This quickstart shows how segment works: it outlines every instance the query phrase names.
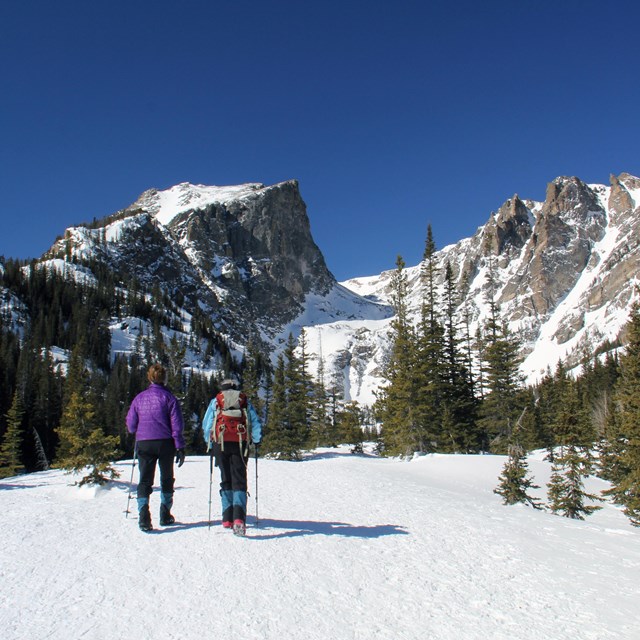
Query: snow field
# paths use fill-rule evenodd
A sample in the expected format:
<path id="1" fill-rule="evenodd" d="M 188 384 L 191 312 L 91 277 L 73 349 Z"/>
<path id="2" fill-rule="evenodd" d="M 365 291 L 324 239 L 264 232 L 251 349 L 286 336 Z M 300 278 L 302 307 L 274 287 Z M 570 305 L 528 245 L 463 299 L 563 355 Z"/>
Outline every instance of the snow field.
<path id="1" fill-rule="evenodd" d="M 323 639 L 544 640 L 636 639 L 639 622 L 640 532 L 611 504 L 584 521 L 574 521 L 524 507 L 505 507 L 493 490 L 505 459 L 498 456 L 423 456 L 407 462 L 352 455 L 343 449 L 317 451 L 302 462 L 259 460 L 259 526 L 255 527 L 255 466 L 250 462 L 249 528 L 245 540 L 220 527 L 217 469 L 213 481 L 213 523 L 208 527 L 209 462 L 207 457 L 188 457 L 184 466 L 176 471 L 175 515 L 180 523 L 145 534 L 138 530 L 135 514 L 125 517 L 131 462 L 118 463 L 123 475 L 106 489 L 79 489 L 69 485 L 71 479 L 57 470 L 0 480 L 0 509 L 7 517 L 0 530 L 2 602 L 0 624 L 5 640 L 41 638 L 101 640 L 163 638 Z M 529 464 L 538 485 L 548 479 L 548 464 L 534 457 Z M 151 496 L 152 513 L 156 527 L 160 493 Z M 593 478 L 588 489 L 602 489 L 606 484 Z"/>

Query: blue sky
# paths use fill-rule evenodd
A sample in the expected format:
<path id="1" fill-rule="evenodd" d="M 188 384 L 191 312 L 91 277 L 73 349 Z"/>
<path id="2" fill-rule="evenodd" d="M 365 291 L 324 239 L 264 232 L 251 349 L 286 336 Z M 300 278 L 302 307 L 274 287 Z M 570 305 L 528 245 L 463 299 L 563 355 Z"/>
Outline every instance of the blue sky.
<path id="1" fill-rule="evenodd" d="M 608 183 L 610 172 L 640 175 L 639 124 L 640 5 L 636 2 L 517 0 L 474 2 L 384 1 L 166 1 L 111 0 L 107 2 L 27 0 L 2 3 L 0 10 L 0 255 L 22 258 L 39 256 L 68 225 L 108 215 L 130 204 L 148 187 L 165 188 L 184 181 L 213 185 L 299 180 L 315 239 L 338 280 L 392 269 L 399 253 L 410 266 L 420 259 L 429 222 L 438 248 L 469 236 L 512 194 L 543 200 L 547 183 L 560 175 L 576 175 L 587 182 Z"/>

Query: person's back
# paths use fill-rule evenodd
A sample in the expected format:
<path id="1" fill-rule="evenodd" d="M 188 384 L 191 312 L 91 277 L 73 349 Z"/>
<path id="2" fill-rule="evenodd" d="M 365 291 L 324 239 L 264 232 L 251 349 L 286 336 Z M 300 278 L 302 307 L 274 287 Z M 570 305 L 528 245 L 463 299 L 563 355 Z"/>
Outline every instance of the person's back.
<path id="1" fill-rule="evenodd" d="M 203 435 L 221 473 L 220 491 L 222 506 L 222 523 L 224 528 L 232 528 L 235 534 L 244 535 L 246 530 L 247 468 L 249 452 L 249 444 L 253 443 L 256 447 L 260 444 L 262 433 L 262 426 L 257 414 L 236 380 L 228 378 L 221 383 L 220 392 L 211 400 L 203 420 Z"/>
<path id="2" fill-rule="evenodd" d="M 136 426 L 136 436 L 138 440 L 148 440 L 170 438 L 176 440 L 176 448 L 184 447 L 184 441 L 180 439 L 182 428 L 182 420 L 179 414 L 179 405 L 174 395 L 162 384 L 152 383 L 148 388 L 137 395 L 133 400 L 130 411 L 127 417 L 127 424 L 134 421 Z"/>
<path id="3" fill-rule="evenodd" d="M 165 387 L 166 371 L 162 365 L 154 364 L 149 368 L 147 376 L 151 386 L 136 396 L 132 402 L 126 417 L 128 431 L 136 436 L 136 451 L 139 462 L 140 476 L 137 491 L 140 528 L 145 532 L 152 529 L 149 501 L 153 488 L 156 464 L 159 464 L 161 491 L 160 522 L 162 526 L 173 524 L 176 520 L 170 512 L 173 502 L 174 487 L 173 460 L 175 455 L 179 467 L 184 461 L 185 455 L 184 451 L 185 445 L 183 434 L 184 427 L 180 406 L 174 395 Z"/>

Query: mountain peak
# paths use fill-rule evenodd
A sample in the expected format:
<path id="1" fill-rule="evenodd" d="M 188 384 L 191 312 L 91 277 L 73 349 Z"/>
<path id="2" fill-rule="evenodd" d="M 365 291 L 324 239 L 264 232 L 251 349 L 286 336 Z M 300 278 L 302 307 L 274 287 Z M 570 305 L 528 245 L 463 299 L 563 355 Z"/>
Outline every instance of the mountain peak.
<path id="1" fill-rule="evenodd" d="M 184 182 L 164 190 L 150 189 L 144 192 L 129 209 L 141 209 L 151 214 L 163 225 L 167 225 L 179 214 L 189 210 L 199 209 L 214 203 L 224 204 L 253 195 L 257 192 L 266 188 L 262 183 L 248 183 L 239 185 L 223 186 L 209 186 Z"/>

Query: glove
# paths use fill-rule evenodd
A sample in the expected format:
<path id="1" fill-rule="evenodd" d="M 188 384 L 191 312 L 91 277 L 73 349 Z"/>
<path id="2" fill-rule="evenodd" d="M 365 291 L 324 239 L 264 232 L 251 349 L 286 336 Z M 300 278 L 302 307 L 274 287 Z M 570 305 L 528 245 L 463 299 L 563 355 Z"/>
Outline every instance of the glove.
<path id="1" fill-rule="evenodd" d="M 182 447 L 181 449 L 177 449 L 175 461 L 176 461 L 178 467 L 182 466 L 185 460 L 185 451 Z"/>

